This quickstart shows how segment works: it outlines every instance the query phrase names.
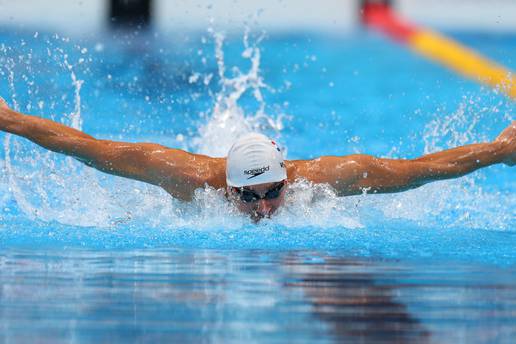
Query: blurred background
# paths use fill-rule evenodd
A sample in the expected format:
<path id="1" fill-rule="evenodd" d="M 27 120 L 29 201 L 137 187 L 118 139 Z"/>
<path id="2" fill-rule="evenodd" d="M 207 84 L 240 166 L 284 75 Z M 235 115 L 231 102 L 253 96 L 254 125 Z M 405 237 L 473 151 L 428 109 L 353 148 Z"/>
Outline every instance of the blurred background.
<path id="1" fill-rule="evenodd" d="M 0 4 L 0 21 L 3 26 L 11 26 L 19 28 L 44 28 L 57 31 L 63 34 L 86 35 L 104 30 L 112 25 L 111 17 L 124 15 L 113 8 L 125 8 L 127 12 L 140 13 L 148 13 L 148 19 L 157 30 L 204 30 L 208 24 L 240 30 L 244 24 L 280 31 L 299 30 L 319 30 L 341 32 L 351 32 L 359 27 L 359 15 L 361 0 L 263 0 L 259 1 L 241 0 L 194 1 L 186 0 L 51 0 L 44 1 L 32 0 L 15 1 L 3 0 Z M 399 13 L 421 24 L 436 26 L 443 29 L 482 31 L 486 30 L 503 31 L 516 31 L 516 1 L 509 0 L 393 0 L 392 4 Z"/>

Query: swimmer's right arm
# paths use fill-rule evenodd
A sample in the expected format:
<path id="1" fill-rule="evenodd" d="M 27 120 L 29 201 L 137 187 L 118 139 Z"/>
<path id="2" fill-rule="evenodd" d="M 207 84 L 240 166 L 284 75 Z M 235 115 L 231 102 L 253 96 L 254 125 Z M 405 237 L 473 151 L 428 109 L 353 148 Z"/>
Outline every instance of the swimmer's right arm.
<path id="1" fill-rule="evenodd" d="M 207 156 L 192 154 L 182 150 L 168 148 L 157 144 L 147 143 L 133 143 L 99 140 L 80 131 L 50 120 L 34 116 L 22 114 L 10 109 L 0 97 L 0 130 L 24 137 L 37 144 L 52 151 L 70 156 L 86 164 L 103 172 L 141 181 L 162 187 L 174 197 L 184 200 L 191 200 L 195 189 L 202 187 L 206 184 L 218 188 L 223 186 L 223 173 L 224 163 L 223 159 L 212 158 Z"/>

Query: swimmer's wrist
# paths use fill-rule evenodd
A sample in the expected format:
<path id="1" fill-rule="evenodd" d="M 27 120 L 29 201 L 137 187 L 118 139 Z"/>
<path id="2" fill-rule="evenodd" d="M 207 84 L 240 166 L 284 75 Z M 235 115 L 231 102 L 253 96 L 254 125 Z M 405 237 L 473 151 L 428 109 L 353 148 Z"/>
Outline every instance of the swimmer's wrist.
<path id="1" fill-rule="evenodd" d="M 509 159 L 510 153 L 510 145 L 506 142 L 500 140 L 496 140 L 490 143 L 490 150 L 493 157 L 493 163 L 504 163 Z"/>

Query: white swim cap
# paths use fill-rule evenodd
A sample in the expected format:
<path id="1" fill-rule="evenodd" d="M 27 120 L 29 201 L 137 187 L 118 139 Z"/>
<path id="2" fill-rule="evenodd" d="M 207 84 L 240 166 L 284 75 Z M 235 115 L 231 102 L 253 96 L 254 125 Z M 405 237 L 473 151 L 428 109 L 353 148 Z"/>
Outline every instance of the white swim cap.
<path id="1" fill-rule="evenodd" d="M 226 174 L 227 186 L 239 187 L 258 184 L 277 182 L 281 181 L 287 178 L 286 170 L 282 154 L 280 149 L 275 142 L 271 140 L 264 135 L 256 133 L 250 133 L 239 138 L 230 149 L 227 157 Z"/>

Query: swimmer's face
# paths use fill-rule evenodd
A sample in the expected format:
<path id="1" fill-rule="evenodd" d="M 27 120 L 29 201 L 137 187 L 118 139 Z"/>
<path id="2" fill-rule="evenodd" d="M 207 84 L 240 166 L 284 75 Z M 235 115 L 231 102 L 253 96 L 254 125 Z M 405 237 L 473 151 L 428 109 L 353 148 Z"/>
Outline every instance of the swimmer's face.
<path id="1" fill-rule="evenodd" d="M 250 215 L 253 220 L 257 221 L 265 217 L 269 218 L 284 203 L 287 186 L 287 180 L 281 182 L 260 184 L 248 186 L 241 188 L 228 187 L 228 193 L 229 197 L 234 203 L 237 208 L 242 212 Z"/>

